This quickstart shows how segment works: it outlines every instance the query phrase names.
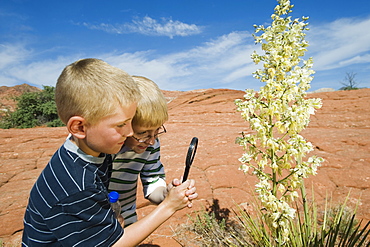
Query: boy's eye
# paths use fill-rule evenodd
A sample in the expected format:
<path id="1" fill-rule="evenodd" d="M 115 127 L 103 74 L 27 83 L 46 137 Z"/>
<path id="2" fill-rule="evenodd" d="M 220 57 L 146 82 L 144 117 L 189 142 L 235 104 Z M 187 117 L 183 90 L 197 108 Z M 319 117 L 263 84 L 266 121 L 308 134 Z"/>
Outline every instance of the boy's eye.
<path id="1" fill-rule="evenodd" d="M 142 132 L 135 133 L 138 135 L 144 135 L 148 132 L 146 131 Z"/>
<path id="2" fill-rule="evenodd" d="M 124 123 L 122 124 L 117 125 L 117 127 L 123 127 L 127 124 Z"/>

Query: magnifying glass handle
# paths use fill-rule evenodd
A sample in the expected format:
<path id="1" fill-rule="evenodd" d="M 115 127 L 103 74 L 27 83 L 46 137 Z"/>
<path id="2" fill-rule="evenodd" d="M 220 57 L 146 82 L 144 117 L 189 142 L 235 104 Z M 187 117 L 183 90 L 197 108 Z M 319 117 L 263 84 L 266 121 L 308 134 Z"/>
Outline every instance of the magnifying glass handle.
<path id="1" fill-rule="evenodd" d="M 190 168 L 193 162 L 196 152 L 198 143 L 198 139 L 197 137 L 193 137 L 189 146 L 186 158 L 185 167 L 185 169 L 182 182 L 184 182 L 187 180 Z"/>
<path id="2" fill-rule="evenodd" d="M 186 166 L 185 169 L 182 182 L 183 183 L 187 180 L 190 168 L 190 166 Z"/>

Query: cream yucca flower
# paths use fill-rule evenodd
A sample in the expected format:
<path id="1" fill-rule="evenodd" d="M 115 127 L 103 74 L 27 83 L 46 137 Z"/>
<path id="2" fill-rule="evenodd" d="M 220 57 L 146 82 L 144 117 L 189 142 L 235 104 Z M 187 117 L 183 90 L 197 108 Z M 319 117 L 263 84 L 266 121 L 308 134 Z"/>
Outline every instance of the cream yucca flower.
<path id="1" fill-rule="evenodd" d="M 235 101 L 237 108 L 241 115 L 249 124 L 252 133 L 243 135 L 237 138 L 237 143 L 244 148 L 245 154 L 239 159 L 242 163 L 240 169 L 247 173 L 251 171 L 259 180 L 255 189 L 262 204 L 266 210 L 265 217 L 267 224 L 278 232 L 276 238 L 283 242 L 288 241 L 288 233 L 289 221 L 295 218 L 295 210 L 289 204 L 299 197 L 296 190 L 302 186 L 303 178 L 316 174 L 317 168 L 324 159 L 317 157 L 306 158 L 307 154 L 313 150 L 313 145 L 298 134 L 309 125 L 310 118 L 321 105 L 321 99 L 307 99 L 306 95 L 313 77 L 313 59 L 302 60 L 309 44 L 305 41 L 305 35 L 304 31 L 308 30 L 306 22 L 308 18 L 292 19 L 289 15 L 293 10 L 289 0 L 279 0 L 272 17 L 272 25 L 267 27 L 255 25 L 255 32 L 254 36 L 256 44 L 261 44 L 264 55 L 260 55 L 255 52 L 250 56 L 256 64 L 263 63 L 262 68 L 257 70 L 253 73 L 254 77 L 265 84 L 258 92 L 250 89 L 245 91 L 244 100 L 239 99 Z"/>

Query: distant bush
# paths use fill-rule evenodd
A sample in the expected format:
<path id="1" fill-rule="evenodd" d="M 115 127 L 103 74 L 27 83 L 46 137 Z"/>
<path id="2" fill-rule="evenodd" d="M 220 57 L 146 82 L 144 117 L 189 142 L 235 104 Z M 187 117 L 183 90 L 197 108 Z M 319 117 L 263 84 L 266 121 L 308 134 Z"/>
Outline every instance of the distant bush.
<path id="1" fill-rule="evenodd" d="M 344 86 L 346 87 L 342 87 L 338 90 L 346 90 L 344 91 L 349 90 L 356 90 L 361 88 L 349 86 Z"/>
<path id="2" fill-rule="evenodd" d="M 358 83 L 355 78 L 356 77 L 356 73 L 352 72 L 346 72 L 345 81 L 346 82 L 342 82 L 343 87 L 342 87 L 338 90 L 354 90 L 361 89 L 358 87 Z"/>
<path id="3" fill-rule="evenodd" d="M 8 112 L 3 118 L 0 123 L 0 128 L 6 129 L 11 128 L 32 128 L 37 126 L 41 126 L 56 127 L 64 125 L 59 118 L 57 112 L 56 105 L 54 99 L 55 92 L 55 88 L 51 86 L 44 86 L 43 90 L 38 92 L 27 92 L 17 97 L 14 97 L 14 100 L 17 101 L 17 106 L 15 112 Z"/>

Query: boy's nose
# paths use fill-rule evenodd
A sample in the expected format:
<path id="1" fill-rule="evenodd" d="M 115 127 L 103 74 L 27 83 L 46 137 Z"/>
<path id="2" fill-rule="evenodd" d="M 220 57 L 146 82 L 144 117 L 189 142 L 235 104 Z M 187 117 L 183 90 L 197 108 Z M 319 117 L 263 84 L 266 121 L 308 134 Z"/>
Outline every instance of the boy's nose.
<path id="1" fill-rule="evenodd" d="M 131 124 L 128 124 L 126 130 L 123 134 L 123 136 L 124 136 L 128 137 L 133 136 L 134 132 Z"/>
<path id="2" fill-rule="evenodd" d="M 150 138 L 145 142 L 148 144 L 153 145 L 155 141 L 155 137 L 154 136 L 150 136 Z"/>

